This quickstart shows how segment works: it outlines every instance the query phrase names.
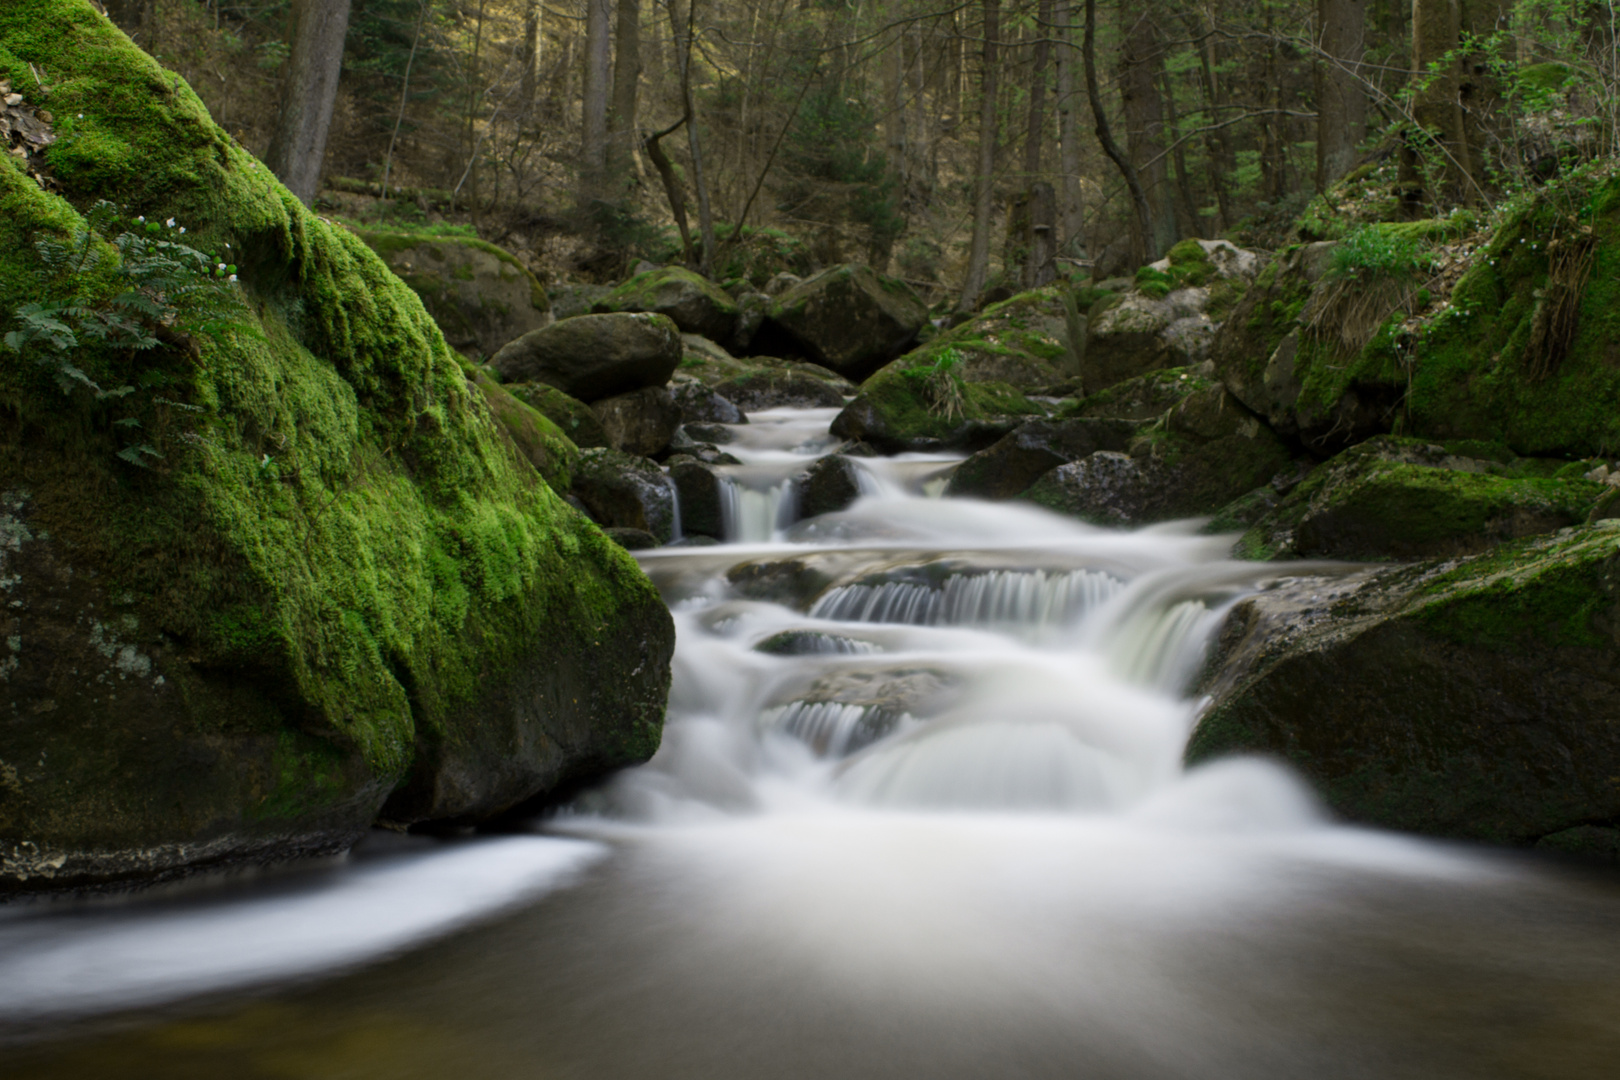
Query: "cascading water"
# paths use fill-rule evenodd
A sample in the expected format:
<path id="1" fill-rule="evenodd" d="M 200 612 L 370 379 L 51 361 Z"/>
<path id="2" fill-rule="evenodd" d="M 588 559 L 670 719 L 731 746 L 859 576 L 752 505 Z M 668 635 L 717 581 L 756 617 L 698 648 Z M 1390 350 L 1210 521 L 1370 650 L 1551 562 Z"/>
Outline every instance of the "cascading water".
<path id="1" fill-rule="evenodd" d="M 829 411 L 776 411 L 732 428 L 728 544 L 642 552 L 640 561 L 670 602 L 679 633 L 667 726 L 655 760 L 587 794 L 547 828 L 572 838 L 513 837 L 430 853 L 385 852 L 261 894 L 0 919 L 0 1036 L 19 1015 L 59 1033 L 63 1017 L 211 993 L 187 1019 L 137 1013 L 95 1040 L 46 1041 L 16 1058 L 19 1076 L 292 1076 L 681 1078 L 1098 1077 L 1103 1079 L 1610 1077 L 1620 1045 L 1620 952 L 1611 932 L 1620 902 L 1613 885 L 1331 822 L 1302 783 L 1272 763 L 1240 759 L 1186 771 L 1180 755 L 1199 706 L 1186 692 L 1224 612 L 1283 570 L 1227 560 L 1228 543 L 1179 524 L 1126 533 L 1088 527 L 1027 506 L 935 498 L 953 462 L 942 454 L 859 460 L 863 497 L 842 513 L 796 523 L 792 479 L 832 446 Z M 219 995 L 254 981 L 233 958 L 236 936 L 254 933 L 261 979 L 309 973 L 322 946 L 349 965 L 525 897 L 529 907 L 378 966 L 246 1002 Z M 378 897 L 387 872 L 399 873 L 399 896 Z"/>

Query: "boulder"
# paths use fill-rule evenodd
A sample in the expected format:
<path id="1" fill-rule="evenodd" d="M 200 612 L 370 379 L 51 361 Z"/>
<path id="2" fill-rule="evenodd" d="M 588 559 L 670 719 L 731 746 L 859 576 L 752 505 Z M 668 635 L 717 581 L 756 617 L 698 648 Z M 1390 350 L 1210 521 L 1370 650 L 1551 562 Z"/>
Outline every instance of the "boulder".
<path id="1" fill-rule="evenodd" d="M 674 324 L 666 316 L 643 313 L 617 313 L 577 316 L 531 332 L 502 347 L 490 363 L 505 382 L 544 382 L 586 402 L 667 383 L 682 358 L 681 340 Z"/>
<path id="2" fill-rule="evenodd" d="M 591 311 L 598 313 L 621 312 L 650 312 L 668 316 L 682 332 L 701 335 L 714 340 L 725 341 L 731 339 L 737 323 L 738 305 L 733 299 L 713 283 L 690 270 L 680 267 L 669 267 L 638 274 L 593 303 Z"/>
<path id="3" fill-rule="evenodd" d="M 1264 753 L 1281 757 L 1303 772 L 1336 810 L 1355 821 L 1442 836 L 1525 844 L 1583 826 L 1620 821 L 1620 522 L 1604 522 L 1510 544 L 1464 560 L 1401 565 L 1334 577 L 1291 578 L 1238 604 L 1225 621 L 1203 690 L 1212 696 L 1185 752 L 1191 764 L 1229 753 Z"/>
<path id="4" fill-rule="evenodd" d="M 745 290 L 737 298 L 738 312 L 736 322 L 729 343 L 732 348 L 742 352 L 748 351 L 763 324 L 771 305 L 770 297 L 757 291 Z"/>
<path id="5" fill-rule="evenodd" d="M 1164 423 L 1139 427 L 1127 453 L 1106 450 L 1048 471 L 1023 494 L 1023 499 L 1095 524 L 1129 526 L 1210 514 L 1290 467 L 1290 452 L 1278 437 L 1216 386 L 1190 396 L 1165 416 Z"/>
<path id="6" fill-rule="evenodd" d="M 678 428 L 671 442 L 672 455 L 665 465 L 673 464 L 680 457 L 690 457 L 706 464 L 717 465 L 723 464 L 730 465 L 742 464 L 740 459 L 719 449 L 714 443 L 700 442 L 690 437 L 683 428 Z"/>
<path id="7" fill-rule="evenodd" d="M 1058 466 L 1083 459 L 1100 450 L 1123 452 L 1130 444 L 1139 425 L 1130 420 L 1118 419 L 1075 418 L 1064 420 L 1038 420 L 1026 422 L 985 450 L 979 451 L 957 467 L 945 489 L 945 495 L 996 500 L 1011 499 L 1023 493 L 1043 475 Z"/>
<path id="8" fill-rule="evenodd" d="M 1015 386 L 1023 392 L 1035 392 L 1079 375 L 1081 357 L 1070 348 L 1070 340 L 1083 338 L 1085 332 L 1073 294 L 1060 284 L 1019 294 L 989 307 L 972 319 L 938 335 L 902 358 L 910 366 L 924 366 L 946 358 L 955 363 L 962 378 L 970 382 L 1001 382 Z"/>
<path id="9" fill-rule="evenodd" d="M 838 454 L 821 457 L 805 472 L 795 478 L 800 517 L 808 518 L 845 509 L 862 494 L 860 468 L 848 458 Z"/>
<path id="10" fill-rule="evenodd" d="M 770 358 L 750 358 L 755 361 L 749 369 L 715 384 L 714 391 L 748 412 L 777 408 L 835 408 L 844 406 L 846 395 L 855 393 L 855 387 L 829 370 L 814 364 L 774 360 Z"/>
<path id="11" fill-rule="evenodd" d="M 1165 259 L 1139 270 L 1133 290 L 1103 298 L 1089 309 L 1082 375 L 1086 389 L 1094 393 L 1130 378 L 1163 368 L 1196 365 L 1208 358 L 1217 329 L 1249 287 L 1259 266 L 1259 257 L 1223 241 L 1193 240 L 1177 243 Z"/>
<path id="12" fill-rule="evenodd" d="M 610 286 L 580 283 L 555 284 L 548 290 L 555 319 L 560 320 L 590 314 L 594 304 L 614 290 Z"/>
<path id="13" fill-rule="evenodd" d="M 680 410 L 667 389 L 661 386 L 645 388 L 598 401 L 591 407 L 606 434 L 611 447 L 639 457 L 650 457 L 660 454 L 668 448 L 680 420 Z"/>
<path id="14" fill-rule="evenodd" d="M 604 534 L 611 540 L 627 550 L 631 551 L 652 549 L 661 546 L 658 538 L 644 530 L 634 528 L 613 527 L 604 530 Z"/>
<path id="15" fill-rule="evenodd" d="M 965 381 L 950 367 L 938 362 L 923 364 L 914 352 L 890 364 L 865 381 L 857 395 L 834 420 L 830 431 L 841 439 L 866 442 L 887 453 L 959 447 L 975 450 L 988 446 L 1026 420 L 1047 415 L 1046 407 L 1025 397 L 1018 389 L 1006 383 Z"/>
<path id="16" fill-rule="evenodd" d="M 747 416 L 732 402 L 696 380 L 675 382 L 671 385 L 670 393 L 678 409 L 681 423 L 743 424 L 747 422 Z"/>
<path id="17" fill-rule="evenodd" d="M 726 482 L 712 466 L 692 458 L 683 458 L 672 462 L 668 472 L 678 492 L 683 534 L 708 536 L 718 539 L 725 539 L 724 520 L 722 507 Z"/>
<path id="18" fill-rule="evenodd" d="M 849 264 L 831 267 L 776 296 L 756 344 L 765 352 L 796 352 L 850 380 L 861 380 L 907 348 L 927 321 L 927 308 L 904 283 L 877 274 L 868 267 Z"/>
<path id="19" fill-rule="evenodd" d="M 473 369 L 470 378 L 481 393 L 493 416 L 511 441 L 516 452 L 536 469 L 554 491 L 563 492 L 568 490 L 579 450 L 548 417 L 513 396 L 481 369 Z"/>
<path id="20" fill-rule="evenodd" d="M 1061 407 L 1058 415 L 1064 418 L 1115 418 L 1139 421 L 1157 420 L 1192 395 L 1214 389 L 1221 384 L 1211 377 L 1208 363 L 1199 366 L 1164 369 L 1130 379 Z"/>
<path id="21" fill-rule="evenodd" d="M 762 292 L 768 297 L 774 298 L 787 292 L 801 284 L 804 279 L 800 276 L 787 271 L 781 271 L 769 278 L 762 288 Z"/>
<path id="22" fill-rule="evenodd" d="M 547 292 L 535 276 L 512 254 L 474 236 L 425 235 L 420 233 L 356 229 L 357 233 L 416 294 L 453 348 L 473 359 L 491 356 L 509 341 L 550 324 L 554 320 Z"/>
<path id="23" fill-rule="evenodd" d="M 1420 440 L 1380 436 L 1349 449 L 1316 470 L 1255 522 L 1239 542 L 1238 552 L 1252 558 L 1311 557 L 1358 559 L 1409 558 L 1474 554 L 1505 541 L 1548 532 L 1585 521 L 1605 487 L 1595 480 L 1526 475 L 1538 463 L 1521 463 L 1508 454 L 1509 463 L 1452 453 L 1446 447 Z"/>
<path id="24" fill-rule="evenodd" d="M 676 508 L 674 483 L 655 462 L 611 448 L 582 450 L 575 468 L 572 493 L 587 509 L 593 520 L 605 528 L 627 528 L 643 530 L 655 536 L 661 544 L 672 540 Z"/>
<path id="25" fill-rule="evenodd" d="M 173 214 L 202 249 L 230 243 L 242 281 L 213 286 L 231 331 L 188 337 L 185 315 L 164 328 L 181 344 L 141 352 L 142 385 L 117 398 L 116 415 L 142 424 L 113 426 L 87 389 L 66 395 L 35 356 L 0 366 L 0 393 L 15 411 L 0 453 L 0 623 L 0 893 L 99 887 L 345 849 L 374 824 L 477 823 L 649 756 L 659 744 L 674 629 L 666 608 L 633 559 L 563 501 L 516 453 L 417 296 L 357 236 L 314 215 L 215 123 L 191 88 L 142 52 L 89 3 L 18 0 L 0 6 L 0 56 L 51 75 L 50 109 L 98 135 L 57 142 L 51 192 L 17 168 L 0 168 L 0 311 L 58 293 L 42 286 L 36 241 L 87 235 L 80 208 L 113 198 L 161 222 Z M 118 387 L 130 359 L 85 347 L 73 362 L 105 387 Z M 91 309 L 111 302 L 110 281 L 80 279 L 71 294 Z"/>
<path id="26" fill-rule="evenodd" d="M 607 434 L 590 406 L 545 383 L 505 383 L 502 388 L 520 401 L 545 415 L 580 449 L 610 445 Z"/>

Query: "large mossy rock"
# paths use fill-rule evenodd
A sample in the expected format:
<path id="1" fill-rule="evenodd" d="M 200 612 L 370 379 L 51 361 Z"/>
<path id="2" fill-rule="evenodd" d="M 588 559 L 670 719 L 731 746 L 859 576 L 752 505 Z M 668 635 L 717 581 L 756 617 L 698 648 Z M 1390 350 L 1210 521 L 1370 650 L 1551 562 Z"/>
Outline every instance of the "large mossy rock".
<path id="1" fill-rule="evenodd" d="M 1074 299 L 1063 286 L 1055 285 L 1019 294 L 989 307 L 971 320 L 935 337 L 902 359 L 917 367 L 947 355 L 959 358 L 961 376 L 970 381 L 1007 383 L 1025 392 L 1039 391 L 1079 376 L 1079 355 L 1071 350 L 1070 339 L 1085 334 Z"/>
<path id="2" fill-rule="evenodd" d="M 555 492 L 565 492 L 571 484 L 572 470 L 580 450 L 549 417 L 513 395 L 481 369 L 474 368 L 468 376 L 480 392 L 491 412 L 522 458 L 530 462 Z"/>
<path id="3" fill-rule="evenodd" d="M 1136 526 L 1161 521 L 1212 514 L 1244 493 L 1265 484 L 1290 467 L 1291 457 L 1285 443 L 1216 384 L 1191 393 L 1157 421 L 1140 425 L 1126 452 L 1103 450 L 1048 471 L 1021 496 L 1038 505 L 1099 525 Z"/>
<path id="4" fill-rule="evenodd" d="M 359 229 L 357 233 L 421 299 L 451 347 L 474 359 L 492 356 L 508 342 L 553 322 L 550 302 L 543 286 L 511 253 L 475 237 Z"/>
<path id="5" fill-rule="evenodd" d="M 1133 289 L 1104 298 L 1090 307 L 1081 375 L 1086 391 L 1095 393 L 1118 383 L 1159 369 L 1195 365 L 1207 359 L 1217 330 L 1247 290 L 1259 266 L 1258 257 L 1227 242 L 1190 239 L 1177 244 L 1162 261 L 1140 269 Z"/>
<path id="6" fill-rule="evenodd" d="M 1252 558 L 1311 557 L 1358 559 L 1412 558 L 1472 554 L 1506 541 L 1553 531 L 1584 522 L 1607 487 L 1579 476 L 1558 478 L 1548 475 L 1558 462 L 1519 461 L 1498 447 L 1493 460 L 1490 447 L 1464 444 L 1451 449 L 1419 440 L 1380 436 L 1351 448 L 1317 469 L 1252 526 L 1239 543 L 1238 552 Z"/>
<path id="7" fill-rule="evenodd" d="M 697 334 L 716 341 L 730 341 L 735 330 L 739 309 L 737 303 L 715 284 L 693 271 L 680 267 L 667 267 L 636 275 L 593 304 L 592 311 L 596 313 L 623 312 L 650 312 L 668 316 L 683 333 Z"/>
<path id="8" fill-rule="evenodd" d="M 966 381 L 948 371 L 939 374 L 937 363 L 921 364 L 915 352 L 891 363 L 863 383 L 857 396 L 845 406 L 830 426 L 833 434 L 849 441 L 866 442 L 886 453 L 931 450 L 949 447 L 985 448 L 1029 418 L 1044 417 L 1048 410 L 1007 383 Z M 957 395 L 954 401 L 941 379 L 954 379 Z"/>
<path id="9" fill-rule="evenodd" d="M 1187 746 L 1189 763 L 1241 751 L 1278 755 L 1303 772 L 1333 807 L 1353 820 L 1436 835 L 1523 844 L 1583 826 L 1620 824 L 1620 522 L 1604 522 L 1498 548 L 1467 560 L 1391 567 L 1343 577 L 1295 579 L 1244 601 L 1228 616 L 1206 690 L 1215 696 Z"/>
<path id="10" fill-rule="evenodd" d="M 644 313 L 616 313 L 576 316 L 529 333 L 503 346 L 489 362 L 504 382 L 545 382 L 580 400 L 590 402 L 648 387 L 665 385 L 680 363 L 683 353 L 680 335 L 674 323 L 663 315 Z"/>
<path id="11" fill-rule="evenodd" d="M 572 442 L 581 449 L 611 445 L 607 433 L 590 406 L 545 383 L 502 383 L 502 388 L 525 404 L 546 416 Z"/>
<path id="12" fill-rule="evenodd" d="M 847 264 L 828 268 L 777 296 L 753 345 L 762 353 L 798 354 L 853 381 L 860 381 L 911 345 L 927 321 L 927 308 L 906 284 L 879 274 L 864 266 Z"/>
<path id="13" fill-rule="evenodd" d="M 110 295 L 110 246 L 94 245 L 102 270 L 43 281 L 34 241 L 84 229 L 76 208 L 108 197 L 155 222 L 174 216 L 201 250 L 231 250 L 242 279 L 227 329 L 136 354 L 80 348 L 74 362 L 102 385 L 137 389 L 99 402 L 84 388 L 65 394 L 45 366 L 14 357 L 0 368 L 0 394 L 12 405 L 0 430 L 0 553 L 6 598 L 0 729 L 0 892 L 146 880 L 195 868 L 346 848 L 383 813 L 393 823 L 479 821 L 551 790 L 648 757 L 658 744 L 674 633 L 667 611 L 632 559 L 565 503 L 515 451 L 418 299 L 360 239 L 315 217 L 214 123 L 191 89 L 140 51 L 86 1 L 16 0 L 0 8 L 0 77 L 37 87 L 31 71 L 47 72 L 59 137 L 47 155 L 61 193 L 48 192 L 13 164 L 0 164 L 0 312 L 61 295 L 96 303 Z"/>
<path id="14" fill-rule="evenodd" d="M 760 356 L 736 357 L 710 340 L 694 335 L 683 335 L 683 357 L 680 367 L 680 374 L 694 378 L 745 412 L 784 407 L 805 408 L 835 408 L 843 406 L 846 396 L 856 393 L 855 385 L 829 369 L 813 363 Z"/>

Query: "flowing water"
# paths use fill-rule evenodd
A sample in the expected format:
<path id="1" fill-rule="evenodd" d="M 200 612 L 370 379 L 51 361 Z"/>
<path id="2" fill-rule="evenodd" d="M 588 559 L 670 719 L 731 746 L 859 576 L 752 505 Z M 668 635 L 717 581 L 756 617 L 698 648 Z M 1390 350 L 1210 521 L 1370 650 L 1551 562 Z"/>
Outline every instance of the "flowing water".
<path id="1" fill-rule="evenodd" d="M 1227 562 L 1227 543 L 1178 525 L 1127 533 L 1090 528 L 1028 507 L 936 498 L 952 459 L 919 455 L 861 461 L 862 498 L 846 512 L 795 523 L 794 476 L 831 447 L 828 410 L 758 413 L 729 446 L 727 544 L 643 553 L 678 622 L 674 683 L 663 747 L 649 765 L 622 774 L 528 834 L 448 840 L 382 838 L 349 858 L 280 875 L 125 901 L 15 906 L 0 912 L 0 1058 L 15 1077 L 897 1078 L 1588 1078 L 1620 1076 L 1620 891 L 1612 876 L 1334 824 L 1300 781 L 1274 763 L 1237 759 L 1186 772 L 1179 757 L 1199 705 L 1186 694 L 1224 610 L 1290 568 Z"/>

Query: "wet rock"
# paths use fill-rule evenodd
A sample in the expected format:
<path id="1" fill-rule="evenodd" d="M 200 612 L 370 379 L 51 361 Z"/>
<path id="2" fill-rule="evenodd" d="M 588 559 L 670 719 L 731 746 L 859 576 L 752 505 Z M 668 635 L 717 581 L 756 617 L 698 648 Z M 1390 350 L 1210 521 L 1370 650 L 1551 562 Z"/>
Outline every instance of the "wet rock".
<path id="1" fill-rule="evenodd" d="M 1220 388 L 1207 364 L 1194 367 L 1171 368 L 1153 372 L 1127 380 L 1064 407 L 1059 415 L 1067 417 L 1119 418 L 1140 421 L 1153 421 L 1163 416 L 1194 394 Z"/>
<path id="2" fill-rule="evenodd" d="M 1138 425 L 1130 420 L 1078 418 L 1065 420 L 1026 422 L 986 449 L 965 460 L 955 471 L 945 489 L 946 495 L 1008 500 L 1022 493 L 1050 469 L 1087 457 L 1098 450 L 1123 451 L 1129 446 Z"/>
<path id="3" fill-rule="evenodd" d="M 539 280 L 511 253 L 475 237 L 427 236 L 417 233 L 362 229 L 356 233 L 416 292 L 452 347 L 472 358 L 491 356 L 509 341 L 550 324 L 554 320 L 550 300 Z"/>
<path id="4" fill-rule="evenodd" d="M 600 422 L 610 445 L 629 454 L 642 457 L 653 457 L 668 448 L 680 420 L 680 411 L 668 390 L 661 386 L 650 387 L 598 401 L 591 408 Z"/>
<path id="5" fill-rule="evenodd" d="M 770 297 L 766 294 L 746 289 L 737 298 L 738 311 L 736 322 L 729 342 L 732 348 L 741 351 L 747 351 L 751 346 L 768 313 L 771 303 Z"/>
<path id="6" fill-rule="evenodd" d="M 820 458 L 804 473 L 795 478 L 801 517 L 808 518 L 845 509 L 861 495 L 859 467 L 842 455 L 832 454 Z"/>
<path id="7" fill-rule="evenodd" d="M 816 366 L 779 361 L 773 364 L 757 364 L 752 370 L 740 373 L 715 385 L 716 391 L 748 412 L 777 408 L 830 408 L 843 406 L 846 393 L 854 393 L 854 387 L 824 368 L 813 374 L 803 369 Z"/>
<path id="8" fill-rule="evenodd" d="M 665 385 L 680 362 L 682 354 L 681 340 L 674 324 L 662 315 L 620 313 L 578 316 L 529 333 L 503 346 L 490 363 L 505 382 L 543 382 L 554 386 L 573 397 L 590 402 L 648 387 Z"/>
<path id="9" fill-rule="evenodd" d="M 633 528 L 651 533 L 663 544 L 672 539 L 675 507 L 675 484 L 656 463 L 610 448 L 596 448 L 582 451 L 575 469 L 572 492 L 587 508 L 593 520 L 605 528 Z"/>
<path id="10" fill-rule="evenodd" d="M 681 423 L 739 424 L 748 422 L 746 415 L 733 403 L 697 381 L 675 382 L 669 390 L 679 410 Z"/>
<path id="11" fill-rule="evenodd" d="M 655 548 L 660 546 L 660 541 L 651 533 L 641 529 L 621 527 L 612 527 L 604 530 L 605 535 L 622 547 L 631 551 Z"/>
<path id="12" fill-rule="evenodd" d="M 672 455 L 665 464 L 674 464 L 678 458 L 687 457 L 711 465 L 738 465 L 742 462 L 733 455 L 721 450 L 715 444 L 695 441 L 687 433 L 685 427 L 677 428 L 670 445 Z"/>
<path id="13" fill-rule="evenodd" d="M 819 594 L 832 584 L 834 576 L 813 558 L 755 560 L 737 564 L 727 574 L 728 584 L 743 598 L 778 603 L 803 609 Z"/>
<path id="14" fill-rule="evenodd" d="M 1022 293 L 987 308 L 982 314 L 934 337 L 895 363 L 911 369 L 943 361 L 955 364 L 958 376 L 966 382 L 993 382 L 1009 384 L 1028 394 L 1079 375 L 1080 356 L 1070 348 L 1071 338 L 1084 338 L 1084 323 L 1067 286 L 1055 285 Z"/>
<path id="15" fill-rule="evenodd" d="M 1442 444 L 1381 435 L 1346 451 L 1317 469 L 1256 522 L 1239 542 L 1238 552 L 1252 558 L 1309 557 L 1380 559 L 1472 554 L 1507 540 L 1553 531 L 1585 520 L 1604 489 L 1599 483 L 1578 477 L 1562 479 L 1516 475 L 1512 464 L 1450 453 Z"/>
<path id="16" fill-rule="evenodd" d="M 687 438 L 699 444 L 720 445 L 727 444 L 735 440 L 736 434 L 726 426 L 714 423 L 684 424 L 682 430 Z"/>
<path id="17" fill-rule="evenodd" d="M 545 383 L 501 383 L 503 389 L 525 404 L 545 415 L 579 448 L 610 446 L 609 438 L 600 421 L 588 405 Z"/>
<path id="18" fill-rule="evenodd" d="M 598 313 L 621 312 L 650 312 L 668 316 L 683 333 L 697 334 L 718 341 L 730 340 L 736 325 L 738 312 L 737 303 L 716 285 L 696 273 L 681 267 L 668 267 L 638 274 L 595 302 L 591 311 Z"/>
<path id="19" fill-rule="evenodd" d="M 869 267 L 848 264 L 829 268 L 776 296 L 757 342 L 770 352 L 782 351 L 780 343 L 844 377 L 854 380 L 862 379 L 909 346 L 927 321 L 927 308 L 904 283 L 876 274 Z"/>
<path id="20" fill-rule="evenodd" d="M 521 457 L 533 465 L 554 491 L 566 491 L 571 483 L 572 470 L 578 456 L 578 448 L 549 418 L 509 393 L 482 369 L 473 369 L 472 380 Z"/>
<path id="21" fill-rule="evenodd" d="M 1620 641 L 1620 523 L 1604 522 L 1515 543 L 1470 558 L 1367 570 L 1341 578 L 1296 577 L 1238 604 L 1226 621 L 1203 689 L 1214 697 L 1188 744 L 1189 763 L 1237 752 L 1277 754 L 1305 774 L 1336 810 L 1353 820 L 1436 835 L 1525 844 L 1591 823 L 1620 820 Z"/>
<path id="22" fill-rule="evenodd" d="M 691 458 L 684 458 L 670 464 L 669 474 L 675 485 L 679 498 L 683 533 L 687 535 L 697 534 L 724 540 L 723 494 L 725 481 L 713 467 Z"/>
<path id="23" fill-rule="evenodd" d="M 869 654 L 878 651 L 876 646 L 861 640 L 820 631 L 798 630 L 781 631 L 754 646 L 756 651 L 769 655 L 788 656 L 823 655 L 852 655 Z"/>
<path id="24" fill-rule="evenodd" d="M 1047 407 L 1029 399 L 1009 384 L 988 382 L 959 382 L 960 400 L 943 404 L 929 378 L 929 368 L 907 368 L 903 357 L 868 379 L 854 400 L 848 403 L 831 425 L 831 433 L 842 439 L 866 442 L 887 453 L 955 448 L 984 449 L 1027 420 L 1047 415 Z"/>

